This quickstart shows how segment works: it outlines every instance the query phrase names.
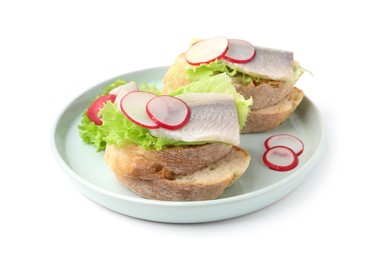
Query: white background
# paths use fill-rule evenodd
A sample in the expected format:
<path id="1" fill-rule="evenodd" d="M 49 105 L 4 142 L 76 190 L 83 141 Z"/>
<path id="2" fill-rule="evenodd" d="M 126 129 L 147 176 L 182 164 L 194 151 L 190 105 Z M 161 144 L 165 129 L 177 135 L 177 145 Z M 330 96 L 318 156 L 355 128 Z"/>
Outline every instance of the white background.
<path id="1" fill-rule="evenodd" d="M 2 152 L 0 168 L 0 259 L 120 259 L 132 256 L 171 259 L 218 259 L 238 257 L 248 259 L 369 259 L 373 259 L 374 205 L 373 134 L 373 72 L 374 49 L 372 8 L 364 1 L 342 1 L 318 3 L 314 1 L 194 1 L 43 1 L 1 1 L 0 6 L 0 82 L 1 108 L 0 143 Z M 53 158 L 50 147 L 50 132 L 56 116 L 78 94 L 107 79 L 138 69 L 171 64 L 175 56 L 185 50 L 192 37 L 208 38 L 212 36 L 246 39 L 256 45 L 292 50 L 296 59 L 313 72 L 314 76 L 305 75 L 299 85 L 321 110 L 326 126 L 328 143 L 324 154 L 307 180 L 293 192 L 278 202 L 264 209 L 242 217 L 213 223 L 184 225 L 155 223 L 136 219 L 115 213 L 96 204 L 78 192 Z"/>

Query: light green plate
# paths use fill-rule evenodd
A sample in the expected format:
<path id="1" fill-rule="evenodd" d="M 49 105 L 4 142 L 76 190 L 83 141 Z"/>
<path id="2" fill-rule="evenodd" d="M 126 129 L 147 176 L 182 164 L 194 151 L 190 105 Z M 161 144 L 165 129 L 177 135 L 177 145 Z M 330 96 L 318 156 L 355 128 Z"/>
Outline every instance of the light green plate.
<path id="1" fill-rule="evenodd" d="M 168 202 L 144 199 L 135 194 L 119 183 L 113 174 L 104 163 L 104 152 L 96 152 L 94 147 L 83 143 L 79 136 L 77 126 L 80 121 L 82 112 L 87 108 L 88 102 L 101 92 L 103 87 L 117 79 L 133 80 L 139 83 L 147 82 L 151 84 L 155 83 L 161 86 L 162 78 L 168 67 L 158 67 L 125 74 L 102 83 L 92 88 L 80 95 L 67 106 L 58 117 L 54 126 L 51 139 L 54 155 L 58 162 L 76 186 L 84 195 L 107 208 L 132 217 L 161 222 L 190 223 L 216 221 L 235 217 L 250 213 L 277 201 L 297 187 L 308 175 L 322 153 L 325 140 L 324 127 L 319 112 L 313 103 L 306 97 L 293 115 L 277 128 L 265 133 L 242 135 L 240 145 L 250 152 L 252 159 L 247 171 L 239 181 L 225 191 L 219 199 L 206 201 L 190 202 Z M 265 151 L 264 140 L 270 136 L 279 133 L 285 133 L 295 135 L 305 143 L 305 150 L 299 158 L 299 164 L 294 170 L 286 172 L 279 172 L 268 169 L 262 162 L 262 155 Z"/>

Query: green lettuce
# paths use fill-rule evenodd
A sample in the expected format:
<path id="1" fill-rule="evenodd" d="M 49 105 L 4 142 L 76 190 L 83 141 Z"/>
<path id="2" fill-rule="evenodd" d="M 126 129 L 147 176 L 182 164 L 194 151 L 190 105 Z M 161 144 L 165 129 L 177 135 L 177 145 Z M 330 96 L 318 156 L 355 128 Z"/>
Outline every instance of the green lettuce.
<path id="1" fill-rule="evenodd" d="M 200 144 L 205 142 L 185 142 L 161 138 L 157 138 L 151 135 L 147 129 L 139 126 L 131 122 L 123 113 L 119 111 L 116 105 L 109 101 L 103 107 L 98 114 L 102 117 L 103 124 L 100 127 L 89 120 L 85 111 L 82 116 L 81 123 L 78 127 L 80 136 L 85 143 L 94 145 L 98 151 L 104 150 L 107 144 L 116 145 L 118 148 L 125 144 L 136 144 L 141 146 L 146 149 L 152 149 L 161 150 L 166 146 L 176 146 Z"/>
<path id="2" fill-rule="evenodd" d="M 219 59 L 216 60 L 207 64 L 202 64 L 198 66 L 192 66 L 188 65 L 185 71 L 186 75 L 186 79 L 192 82 L 201 80 L 211 76 L 223 73 L 227 74 L 231 77 L 235 77 L 241 79 L 242 84 L 247 84 L 253 82 L 260 82 L 261 78 L 251 75 L 240 72 L 235 68 L 230 68 Z M 296 62 L 295 62 L 293 66 L 293 79 L 288 83 L 291 85 L 296 83 L 296 82 L 305 71 L 310 72 L 305 69 Z"/>
<path id="3" fill-rule="evenodd" d="M 154 84 L 150 85 L 147 83 L 142 83 L 138 85 L 139 89 L 142 91 L 150 92 L 156 94 L 156 95 L 160 95 L 161 94 L 161 90 L 157 87 L 157 84 Z"/>
<path id="4" fill-rule="evenodd" d="M 176 146 L 201 144 L 207 142 L 186 142 L 166 139 L 152 136 L 148 129 L 144 128 L 133 123 L 119 110 L 116 105 L 108 101 L 98 113 L 102 118 L 102 126 L 96 125 L 88 119 L 85 111 L 82 116 L 81 123 L 78 127 L 80 136 L 85 143 L 94 145 L 98 151 L 105 149 L 106 145 L 115 145 L 119 147 L 125 144 L 135 144 L 141 146 L 146 149 L 162 150 L 165 146 Z M 194 82 L 171 93 L 171 95 L 176 95 L 186 93 L 200 92 L 207 93 L 211 92 L 220 93 L 229 93 L 234 96 L 238 113 L 239 122 L 241 127 L 244 125 L 252 100 L 245 100 L 241 95 L 236 92 L 235 87 L 232 86 L 230 77 L 223 73 L 197 82 Z M 150 86 L 146 84 L 143 84 L 139 87 L 143 90 L 152 91 L 158 93 L 157 89 L 154 85 Z M 103 95 L 106 94 L 117 85 L 121 85 L 119 80 L 104 88 Z"/>
<path id="5" fill-rule="evenodd" d="M 307 72 L 311 74 L 312 76 L 312 73 L 308 70 L 302 67 L 299 63 L 295 62 L 293 68 L 293 77 L 294 82 L 292 82 L 293 84 L 296 83 L 296 82 L 301 76 L 304 72 Z"/>
<path id="6" fill-rule="evenodd" d="M 249 83 L 253 81 L 254 81 L 258 82 L 259 78 L 239 72 L 236 68 L 231 68 L 224 64 L 221 60 L 218 59 L 214 61 L 207 64 L 202 64 L 198 66 L 187 66 L 185 71 L 186 75 L 186 79 L 190 81 L 191 82 L 201 80 L 211 76 L 219 74 L 224 73 L 232 77 L 237 76 L 235 77 L 240 77 L 242 82 L 245 83 Z"/>
<path id="7" fill-rule="evenodd" d="M 156 138 L 150 135 L 148 130 L 133 123 L 119 111 L 116 105 L 109 101 L 103 107 L 98 114 L 102 117 L 103 124 L 100 127 L 88 119 L 86 109 L 82 115 L 81 123 L 78 126 L 79 133 L 82 139 L 85 143 L 94 145 L 98 151 L 104 150 L 107 144 L 112 144 L 119 147 L 127 143 L 137 144 L 147 149 L 153 148 L 160 151 L 164 146 L 169 145 L 176 146 L 185 145 L 185 143 L 183 142 L 161 138 Z M 103 92 L 99 96 L 107 95 L 113 89 L 128 82 L 120 79 L 119 79 L 103 88 Z M 142 83 L 138 85 L 140 90 L 160 94 L 160 90 L 157 88 L 156 84 L 150 85 L 146 83 Z"/>
<path id="8" fill-rule="evenodd" d="M 103 128 L 90 121 L 86 114 L 87 110 L 86 109 L 82 115 L 82 116 L 81 122 L 79 126 L 78 124 L 79 134 L 83 141 L 87 144 L 91 144 L 95 146 L 97 151 L 100 151 L 105 149 L 107 142 L 103 139 L 109 134 Z"/>
<path id="9" fill-rule="evenodd" d="M 232 76 L 236 75 L 238 73 L 236 69 L 232 69 L 228 67 L 219 60 L 214 61 L 207 64 L 202 64 L 198 66 L 188 66 L 186 69 L 186 78 L 190 81 L 196 81 L 207 78 L 208 77 L 222 73 L 226 73 L 227 75 Z"/>

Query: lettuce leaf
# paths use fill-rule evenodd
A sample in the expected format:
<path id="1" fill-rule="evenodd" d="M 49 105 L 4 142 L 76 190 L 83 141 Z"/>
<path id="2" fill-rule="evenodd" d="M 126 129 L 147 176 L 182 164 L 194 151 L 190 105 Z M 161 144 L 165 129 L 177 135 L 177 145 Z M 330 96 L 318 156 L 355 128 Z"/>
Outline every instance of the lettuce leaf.
<path id="1" fill-rule="evenodd" d="M 88 119 L 86 112 L 83 113 L 81 123 L 78 127 L 80 136 L 85 143 L 94 145 L 98 151 L 104 150 L 107 144 L 115 145 L 119 148 L 125 144 L 136 144 L 141 146 L 146 149 L 152 149 L 161 150 L 166 146 L 176 146 L 201 144 L 206 142 L 185 142 L 154 137 L 149 133 L 148 129 L 141 127 L 131 122 L 123 113 L 119 111 L 116 105 L 111 102 L 107 102 L 100 111 L 99 114 L 102 118 L 103 124 L 100 126 L 96 125 Z"/>
<path id="2" fill-rule="evenodd" d="M 185 71 L 186 75 L 186 79 L 187 79 L 191 82 L 198 81 L 206 78 L 212 76 L 222 73 L 225 73 L 231 77 L 235 77 L 240 78 L 243 84 L 247 84 L 253 82 L 260 82 L 261 78 L 251 75 L 245 74 L 238 71 L 235 67 L 231 68 L 218 59 L 208 64 L 202 64 L 198 66 L 192 66 L 188 65 Z M 295 84 L 300 77 L 305 71 L 310 72 L 302 67 L 296 62 L 295 62 L 293 66 L 293 79 L 288 83 L 291 85 Z"/>
<path id="3" fill-rule="evenodd" d="M 293 68 L 293 72 L 294 80 L 293 84 L 296 83 L 296 82 L 301 76 L 304 72 L 307 72 L 311 74 L 312 75 L 313 75 L 310 71 L 302 67 L 299 63 L 295 62 Z"/>
<path id="4" fill-rule="evenodd" d="M 174 96 L 186 93 L 227 93 L 232 94 L 235 100 L 238 116 L 240 128 L 241 130 L 245 124 L 248 114 L 250 111 L 250 107 L 253 103 L 252 98 L 246 100 L 243 96 L 238 93 L 235 88 L 232 84 L 231 79 L 226 73 L 222 73 L 204 79 L 202 80 L 193 82 L 170 93 L 170 95 Z"/>
<path id="5" fill-rule="evenodd" d="M 152 136 L 148 129 L 144 128 L 133 123 L 119 110 L 116 105 L 109 101 L 103 107 L 98 114 L 102 117 L 103 124 L 100 126 L 96 125 L 88 119 L 85 110 L 82 116 L 81 124 L 78 127 L 80 136 L 85 143 L 94 145 L 98 151 L 104 150 L 107 144 L 114 145 L 119 147 L 125 144 L 135 144 L 141 146 L 146 149 L 162 150 L 165 146 L 177 146 L 202 144 L 207 142 L 186 142 L 166 139 Z M 207 93 L 211 92 L 220 93 L 229 93 L 234 96 L 238 113 L 238 117 L 241 128 L 244 124 L 247 117 L 252 100 L 245 100 L 241 95 L 236 92 L 235 88 L 231 83 L 231 79 L 224 72 L 215 76 L 209 77 L 203 80 L 192 83 L 173 92 L 171 95 L 176 95 L 186 93 L 199 92 Z M 117 81 L 104 88 L 103 95 L 109 93 L 109 91 L 118 85 L 124 84 L 123 81 Z M 146 84 L 140 86 L 141 89 L 158 93 L 157 89 L 154 85 L 150 86 Z"/>
<path id="6" fill-rule="evenodd" d="M 225 73 L 231 77 L 236 77 L 241 78 L 241 81 L 245 84 L 254 81 L 258 82 L 259 78 L 251 75 L 244 74 L 240 72 L 235 68 L 230 68 L 220 60 L 218 59 L 208 64 L 202 64 L 198 66 L 192 66 L 188 65 L 185 71 L 186 75 L 186 79 L 187 79 L 191 82 L 201 80 L 211 76 L 216 75 L 221 73 Z"/>
<path id="7" fill-rule="evenodd" d="M 145 91 L 153 93 L 157 95 L 160 95 L 161 94 L 161 90 L 158 88 L 156 83 L 151 85 L 150 85 L 147 83 L 142 83 L 138 85 L 138 86 L 141 91 Z"/>
<path id="8" fill-rule="evenodd" d="M 83 141 L 87 144 L 91 144 L 95 146 L 97 151 L 100 151 L 105 149 L 107 143 L 104 139 L 104 138 L 107 134 L 107 132 L 102 128 L 94 123 L 88 119 L 87 114 L 86 115 L 87 110 L 86 109 L 82 115 L 82 116 L 81 122 L 79 126 L 78 124 L 79 134 Z"/>
<path id="9" fill-rule="evenodd" d="M 104 137 L 108 134 L 105 130 L 88 119 L 87 114 L 87 110 L 85 110 L 82 115 L 82 117 L 80 125 L 78 125 L 79 133 L 82 139 L 85 143 L 94 145 L 98 151 L 105 149 L 106 145 L 106 140 L 105 142 Z M 118 87 L 119 86 L 127 83 L 128 82 L 123 80 L 117 79 L 119 80 L 116 80 L 112 83 L 104 87 L 103 90 L 102 94 L 98 96 L 108 95 L 107 94 L 113 89 Z"/>
<path id="10" fill-rule="evenodd" d="M 227 75 L 232 76 L 236 75 L 238 73 L 236 69 L 231 69 L 224 64 L 219 60 L 215 60 L 214 62 L 211 62 L 207 64 L 202 64 L 198 66 L 188 66 L 186 70 L 186 78 L 190 81 L 196 81 L 207 78 L 208 77 L 222 73 L 226 73 Z"/>
<path id="11" fill-rule="evenodd" d="M 149 133 L 149 130 L 133 123 L 121 112 L 118 110 L 116 105 L 110 102 L 108 102 L 100 111 L 99 113 L 102 117 L 102 131 L 106 132 L 104 139 L 106 143 L 115 145 L 119 147 L 125 144 L 130 143 L 139 145 L 146 149 L 152 149 L 161 150 L 165 146 L 176 146 L 196 144 L 203 142 L 190 143 L 162 138 L 158 138 L 153 136 Z"/>

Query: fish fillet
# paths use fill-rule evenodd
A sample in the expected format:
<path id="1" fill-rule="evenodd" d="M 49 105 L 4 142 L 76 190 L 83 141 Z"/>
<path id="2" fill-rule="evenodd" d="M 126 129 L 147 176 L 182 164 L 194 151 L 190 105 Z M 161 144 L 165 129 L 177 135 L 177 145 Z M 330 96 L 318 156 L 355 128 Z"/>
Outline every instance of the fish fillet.
<path id="1" fill-rule="evenodd" d="M 228 67 L 235 68 L 239 71 L 246 74 L 266 79 L 276 80 L 283 81 L 289 81 L 293 79 L 293 54 L 292 52 L 274 49 L 261 47 L 255 47 L 256 51 L 255 57 L 249 62 L 240 64 L 241 63 L 236 63 L 230 62 L 224 59 L 222 60 Z"/>
<path id="2" fill-rule="evenodd" d="M 187 124 L 178 130 L 170 130 L 161 128 L 155 129 L 151 129 L 150 132 L 153 136 L 189 142 L 202 141 L 215 141 L 237 145 L 239 144 L 240 137 L 239 134 L 239 125 L 235 100 L 231 94 L 219 93 L 189 93 L 176 96 L 184 101 L 189 107 L 191 111 L 190 118 Z"/>

